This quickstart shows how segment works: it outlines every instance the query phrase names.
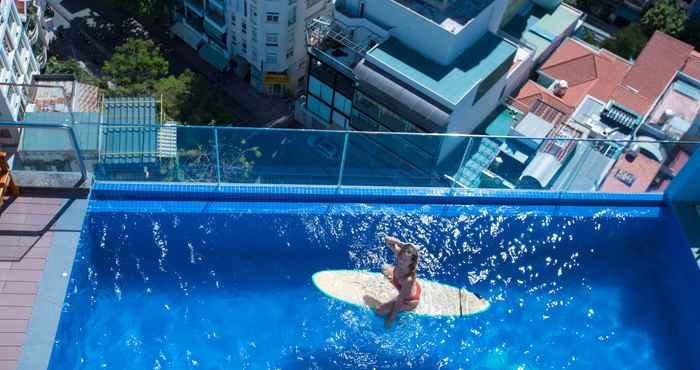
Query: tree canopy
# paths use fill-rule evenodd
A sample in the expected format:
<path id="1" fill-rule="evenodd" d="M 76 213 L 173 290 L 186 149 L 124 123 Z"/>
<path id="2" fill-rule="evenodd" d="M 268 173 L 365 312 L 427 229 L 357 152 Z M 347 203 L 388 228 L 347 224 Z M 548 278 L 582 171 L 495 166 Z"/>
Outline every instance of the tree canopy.
<path id="1" fill-rule="evenodd" d="M 108 80 L 117 85 L 115 93 L 118 95 L 146 95 L 152 92 L 155 84 L 158 80 L 167 76 L 169 69 L 169 63 L 161 54 L 159 49 L 152 40 L 129 38 L 125 43 L 117 47 L 110 60 L 106 61 L 102 67 L 103 76 Z"/>
<path id="2" fill-rule="evenodd" d="M 649 38 L 642 28 L 640 24 L 635 23 L 628 26 L 615 32 L 612 37 L 603 42 L 602 47 L 626 59 L 636 58 L 645 46 Z"/>
<path id="3" fill-rule="evenodd" d="M 227 102 L 227 96 L 221 88 L 213 86 L 205 76 L 186 70 L 178 76 L 169 74 L 169 63 L 162 55 L 159 48 L 150 40 L 136 39 L 129 39 L 126 43 L 118 47 L 110 60 L 105 63 L 102 68 L 104 85 L 111 83 L 111 89 L 106 92 L 110 95 L 127 96 L 152 95 L 163 99 L 163 110 L 168 119 L 191 124 L 229 124 L 236 121 Z"/>
<path id="4" fill-rule="evenodd" d="M 686 10 L 677 5 L 675 2 L 663 1 L 657 3 L 646 12 L 641 19 L 641 23 L 644 27 L 646 32 L 650 34 L 657 30 L 674 37 L 678 37 L 683 33 L 687 19 L 687 14 Z"/>
<path id="5" fill-rule="evenodd" d="M 163 108 L 169 118 L 181 122 L 186 122 L 190 124 L 204 124 L 231 123 L 235 122 L 235 117 L 230 113 L 226 102 L 225 93 L 220 89 L 212 86 L 204 76 L 186 70 L 178 76 L 168 76 L 156 82 L 154 89 L 155 95 L 163 97 Z"/>
<path id="6" fill-rule="evenodd" d="M 92 75 L 76 60 L 72 58 L 65 60 L 58 60 L 54 55 L 48 59 L 44 70 L 44 74 L 65 74 L 72 75 L 77 81 L 90 84 L 99 84 L 99 80 Z"/>

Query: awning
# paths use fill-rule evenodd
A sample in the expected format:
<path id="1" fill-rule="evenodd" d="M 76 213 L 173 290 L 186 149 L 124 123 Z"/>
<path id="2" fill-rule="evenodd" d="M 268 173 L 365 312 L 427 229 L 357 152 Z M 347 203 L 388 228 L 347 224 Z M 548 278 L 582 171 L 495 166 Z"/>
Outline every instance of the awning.
<path id="1" fill-rule="evenodd" d="M 633 146 L 638 146 L 640 150 L 642 150 L 650 157 L 654 159 L 660 163 L 664 163 L 667 157 L 667 153 L 660 143 L 653 138 L 646 136 L 642 136 L 638 137 L 639 141 L 633 144 Z"/>
<path id="2" fill-rule="evenodd" d="M 384 104 L 387 108 L 400 115 L 407 118 L 427 131 L 434 132 L 444 131 L 448 125 L 450 120 L 450 114 L 428 99 L 420 94 L 414 91 L 408 86 L 402 83 L 396 81 L 386 75 L 380 70 L 372 67 L 361 61 L 354 69 L 361 90 Z"/>
<path id="3" fill-rule="evenodd" d="M 219 50 L 208 43 L 205 43 L 199 51 L 199 55 L 206 61 L 220 71 L 223 71 L 227 69 L 229 62 L 229 58 Z"/>
<path id="4" fill-rule="evenodd" d="M 530 177 L 536 180 L 542 189 L 547 188 L 550 182 L 554 177 L 562 166 L 561 162 L 557 160 L 557 158 L 551 154 L 543 152 L 538 152 L 527 167 L 524 170 L 520 179 L 522 180 L 527 177 Z"/>
<path id="5" fill-rule="evenodd" d="M 194 49 L 198 49 L 203 39 L 203 35 L 199 33 L 188 26 L 182 21 L 176 23 L 172 26 L 170 30 Z"/>

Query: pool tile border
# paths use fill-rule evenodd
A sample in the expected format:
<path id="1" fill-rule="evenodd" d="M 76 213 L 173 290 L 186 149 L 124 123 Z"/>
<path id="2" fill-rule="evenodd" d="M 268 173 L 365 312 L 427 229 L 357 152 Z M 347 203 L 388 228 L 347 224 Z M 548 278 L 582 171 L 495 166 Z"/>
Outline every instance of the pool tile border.
<path id="1" fill-rule="evenodd" d="M 270 202 L 369 203 L 418 204 L 466 204 L 531 205 L 580 205 L 585 202 L 587 206 L 666 206 L 663 193 L 619 193 L 524 191 L 511 191 L 476 189 L 422 188 L 358 187 L 280 185 L 245 184 L 237 185 L 162 183 L 100 183 L 94 185 L 92 191 L 92 199 L 101 200 L 191 201 Z"/>

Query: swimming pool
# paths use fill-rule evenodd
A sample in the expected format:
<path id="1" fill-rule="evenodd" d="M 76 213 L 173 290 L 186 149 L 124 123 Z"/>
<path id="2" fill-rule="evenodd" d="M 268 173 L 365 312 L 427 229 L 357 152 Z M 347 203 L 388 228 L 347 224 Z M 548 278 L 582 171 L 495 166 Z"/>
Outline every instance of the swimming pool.
<path id="1" fill-rule="evenodd" d="M 695 326 L 681 313 L 698 300 L 678 293 L 699 286 L 700 274 L 667 207 L 610 207 L 347 203 L 236 202 L 122 200 L 117 196 L 110 199 L 92 200 L 75 261 L 49 369 L 131 368 L 136 369 L 309 369 L 461 369 L 558 369 L 623 368 L 666 369 L 687 368 L 691 357 L 681 328 Z M 329 269 L 380 269 L 391 253 L 381 242 L 382 234 L 392 234 L 424 246 L 418 277 L 464 287 L 491 300 L 489 311 L 467 318 L 436 318 L 401 315 L 395 328 L 385 330 L 382 320 L 367 310 L 325 297 L 310 281 L 314 272 Z"/>

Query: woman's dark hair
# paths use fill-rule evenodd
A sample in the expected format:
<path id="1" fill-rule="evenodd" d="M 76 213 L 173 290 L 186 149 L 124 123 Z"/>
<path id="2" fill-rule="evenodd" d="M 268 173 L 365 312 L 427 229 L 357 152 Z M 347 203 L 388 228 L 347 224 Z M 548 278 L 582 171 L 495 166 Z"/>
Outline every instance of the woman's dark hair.
<path id="1" fill-rule="evenodd" d="M 416 273 L 418 261 L 419 253 L 415 245 L 411 244 L 405 244 L 401 247 L 400 254 L 409 254 L 411 257 L 411 262 L 409 266 L 410 271 L 405 277 L 412 275 L 415 280 L 416 276 Z"/>

